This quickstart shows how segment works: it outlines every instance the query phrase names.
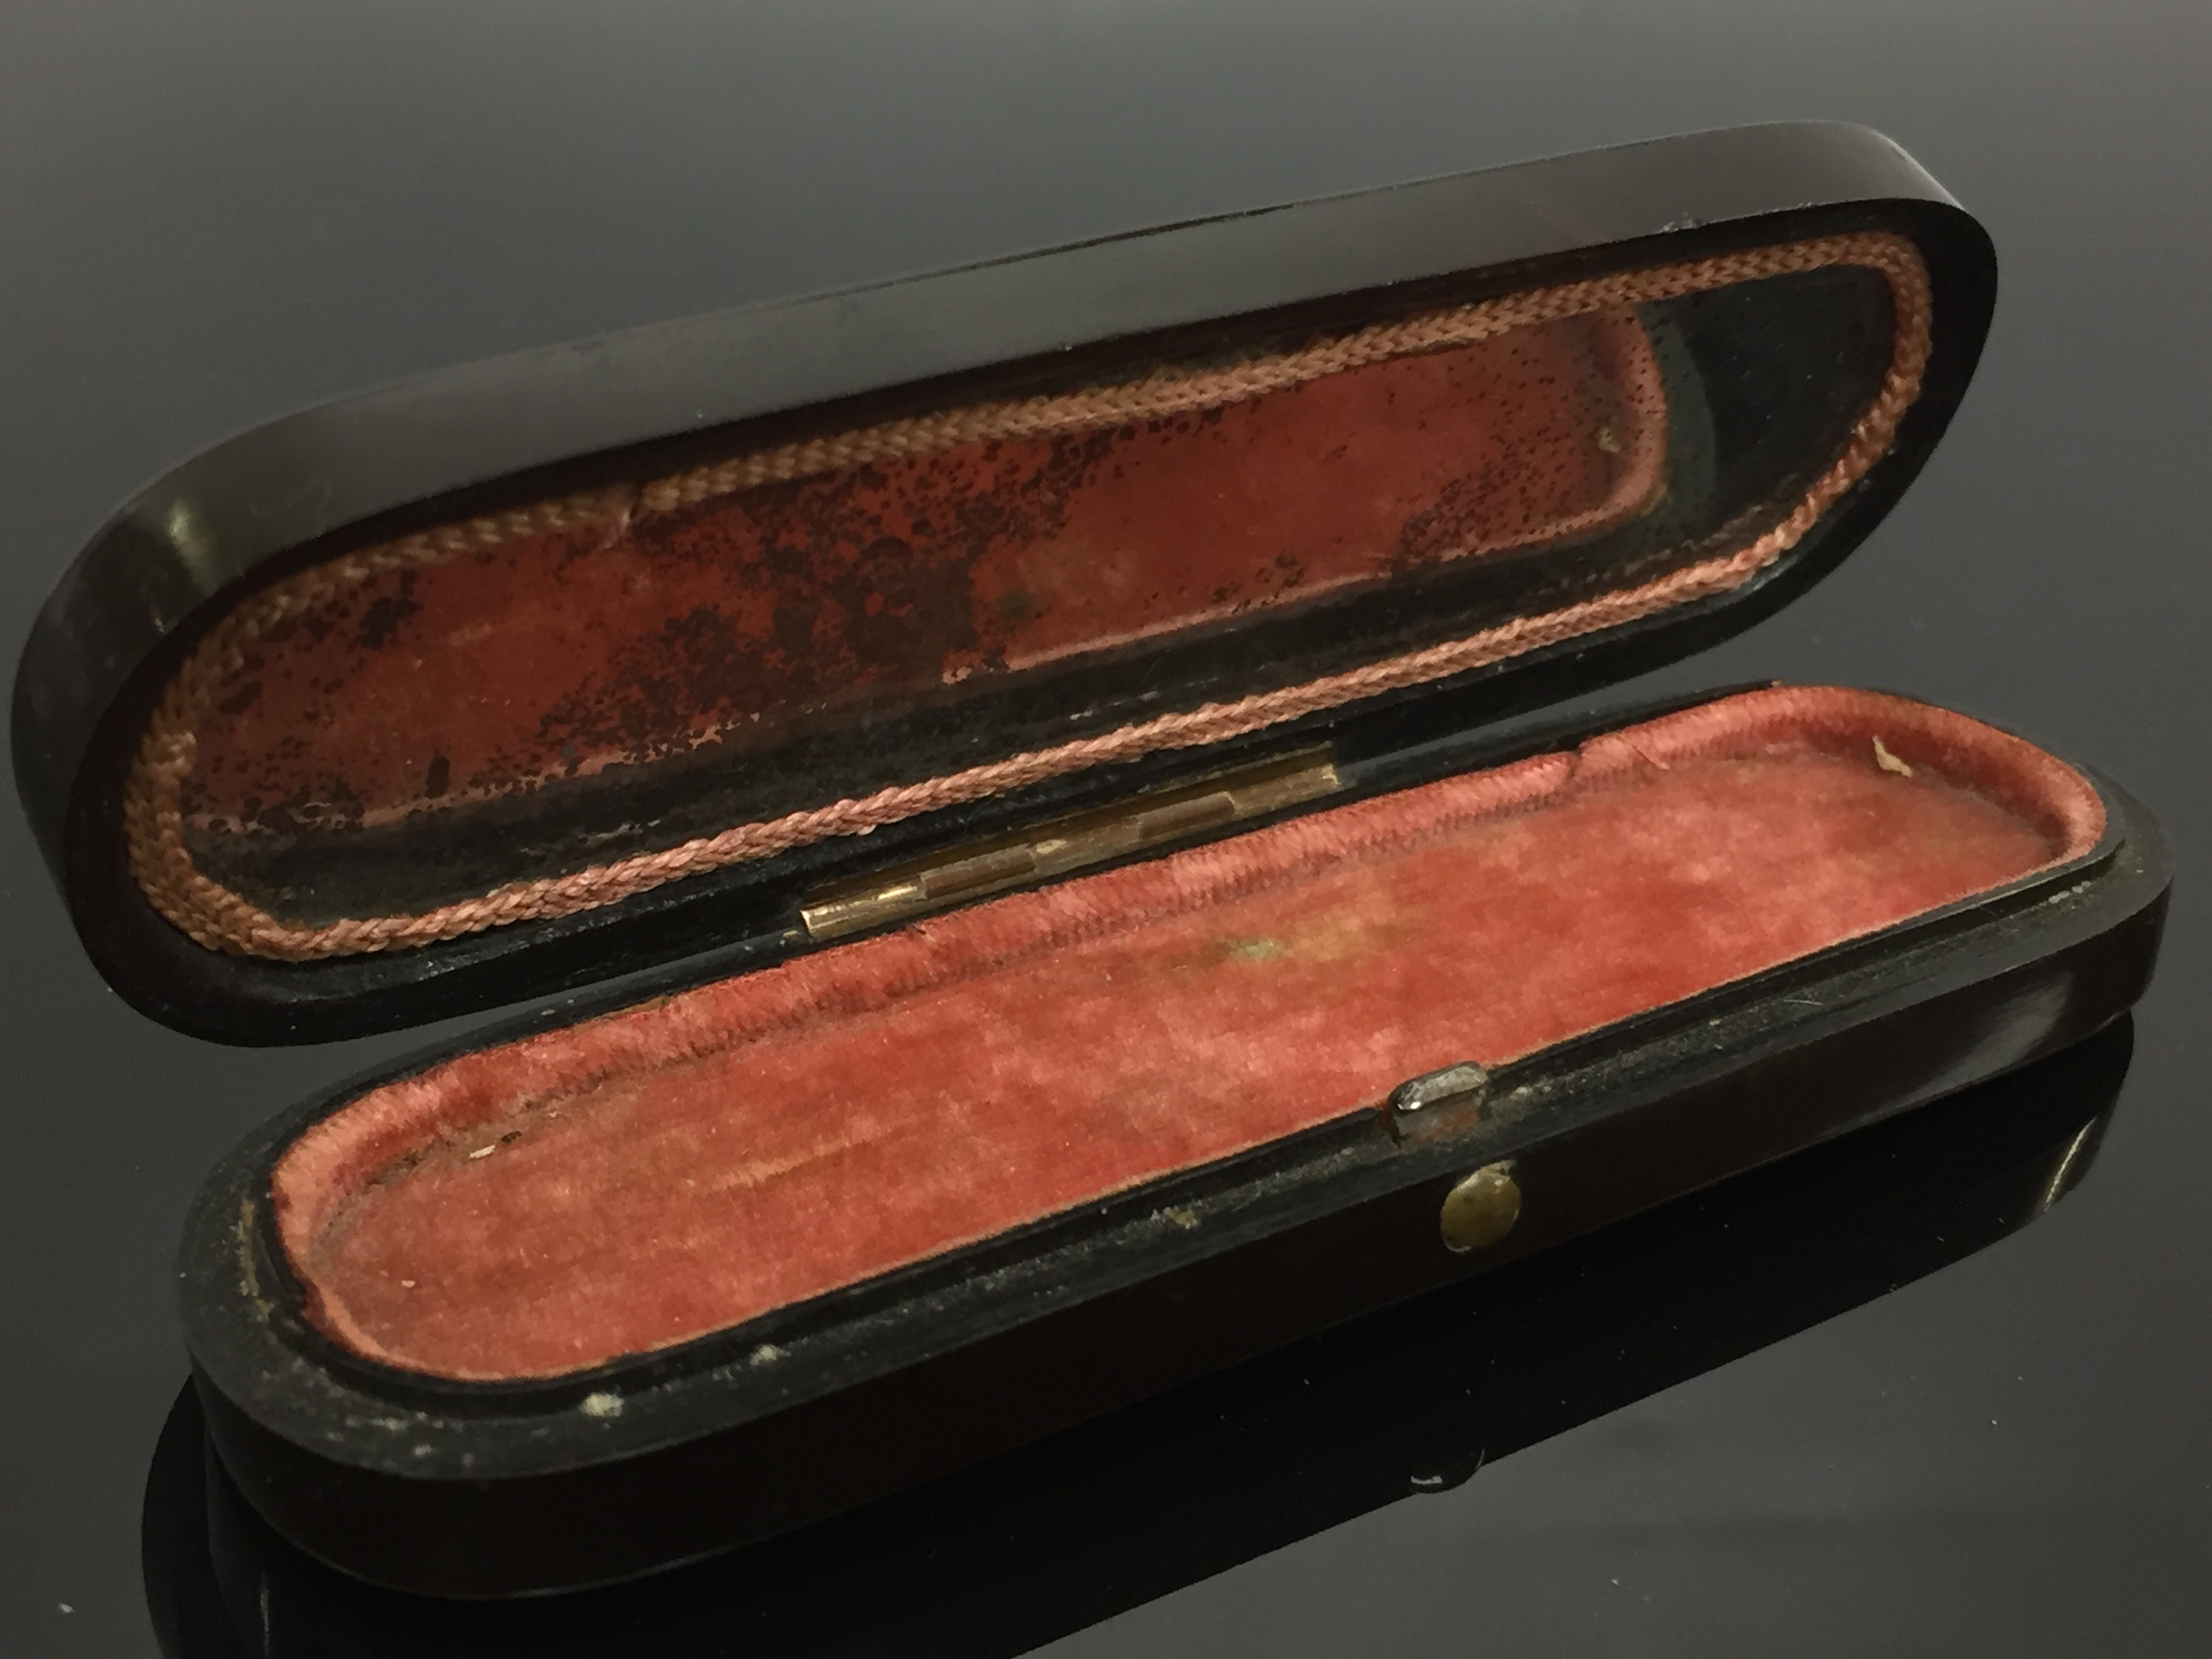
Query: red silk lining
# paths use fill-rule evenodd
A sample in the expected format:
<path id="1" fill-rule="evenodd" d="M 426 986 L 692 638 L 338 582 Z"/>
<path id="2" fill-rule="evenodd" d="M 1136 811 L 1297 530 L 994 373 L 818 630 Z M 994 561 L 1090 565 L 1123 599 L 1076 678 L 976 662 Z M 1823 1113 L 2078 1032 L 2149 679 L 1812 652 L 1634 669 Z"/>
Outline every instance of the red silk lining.
<path id="1" fill-rule="evenodd" d="M 1866 692 L 1796 690 L 1747 694 L 1594 739 L 1582 748 L 1331 810 L 1143 864 L 988 903 L 585 1024 L 459 1058 L 362 1097 L 306 1132 L 280 1161 L 273 1182 L 279 1229 L 318 1325 L 344 1346 L 395 1365 L 460 1378 L 546 1376 L 684 1340 L 1127 1188 L 1378 1104 L 1400 1080 L 1468 1058 L 1492 1065 L 1992 888 L 2087 851 L 2102 834 L 2102 805 L 2079 775 L 2028 745 L 1958 715 Z"/>
<path id="2" fill-rule="evenodd" d="M 372 826 L 726 742 L 758 749 L 790 715 L 874 698 L 917 696 L 1322 596 L 1426 567 L 1607 528 L 1642 511 L 1662 482 L 1666 416 L 1651 349 L 1631 313 L 1564 318 L 1455 349 L 1377 362 L 1203 414 L 1053 439 L 1001 440 L 725 495 L 697 506 L 651 514 L 623 507 L 435 562 L 393 562 L 266 629 L 238 655 L 197 738 L 186 814 L 200 828 L 228 831 Z"/>

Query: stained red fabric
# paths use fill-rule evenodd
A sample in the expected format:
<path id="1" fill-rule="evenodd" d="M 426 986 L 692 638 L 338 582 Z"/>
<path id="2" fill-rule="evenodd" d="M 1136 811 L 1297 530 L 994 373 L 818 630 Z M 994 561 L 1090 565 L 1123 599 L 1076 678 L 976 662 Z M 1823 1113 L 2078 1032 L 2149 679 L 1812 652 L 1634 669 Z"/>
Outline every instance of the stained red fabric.
<path id="1" fill-rule="evenodd" d="M 510 796 L 547 781 L 686 754 L 705 743 L 763 744 L 792 716 L 927 694 L 1465 558 L 1607 526 L 1644 509 L 1662 482 L 1666 416 L 1656 366 L 1640 325 L 1625 311 L 1533 325 L 1468 346 L 1370 364 L 1195 416 L 1033 441 L 993 441 L 726 495 L 681 511 L 610 513 L 604 521 L 505 541 L 440 561 L 377 562 L 263 633 L 229 672 L 214 718 L 198 734 L 184 811 L 204 833 L 388 824 L 420 810 Z"/>
<path id="2" fill-rule="evenodd" d="M 2103 808 L 2080 775 L 2027 744 L 1960 716 L 1871 693 L 1799 690 L 1751 693 L 1595 739 L 1583 748 L 1336 809 L 1106 874 L 999 900 L 583 1025 L 467 1056 L 361 1097 L 303 1135 L 276 1168 L 278 1227 L 320 1328 L 358 1353 L 456 1378 L 544 1376 L 673 1343 L 1380 1103 L 1400 1080 L 1469 1058 L 1492 1065 L 2001 884 L 2094 845 Z"/>

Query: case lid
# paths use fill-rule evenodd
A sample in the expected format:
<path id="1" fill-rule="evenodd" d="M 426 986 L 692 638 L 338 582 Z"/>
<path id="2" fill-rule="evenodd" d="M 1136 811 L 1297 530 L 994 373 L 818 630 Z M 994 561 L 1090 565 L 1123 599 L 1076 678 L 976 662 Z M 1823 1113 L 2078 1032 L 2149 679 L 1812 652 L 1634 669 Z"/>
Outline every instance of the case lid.
<path id="1" fill-rule="evenodd" d="M 279 421 L 220 446 L 141 492 L 69 570 L 26 647 L 14 703 L 17 782 L 89 952 L 116 988 L 157 1019 L 234 1042 L 312 1041 L 445 1015 L 730 948 L 787 950 L 848 893 L 969 848 L 899 890 L 1004 885 L 989 838 L 1050 820 L 1108 857 L 1296 804 L 1337 757 L 1504 715 L 1656 665 L 1746 625 L 1832 566 L 1910 480 L 1958 401 L 1985 334 L 1995 283 L 1987 238 L 1901 150 L 1862 128 L 1796 125 L 1701 134 L 1172 228 L 836 295 L 726 312 L 445 372 Z"/>

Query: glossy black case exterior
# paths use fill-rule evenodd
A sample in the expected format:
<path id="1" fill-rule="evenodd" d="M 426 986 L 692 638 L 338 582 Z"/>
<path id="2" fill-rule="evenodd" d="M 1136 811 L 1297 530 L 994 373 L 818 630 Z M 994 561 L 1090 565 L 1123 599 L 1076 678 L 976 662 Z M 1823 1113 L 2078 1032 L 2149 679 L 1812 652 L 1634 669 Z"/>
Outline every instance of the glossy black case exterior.
<path id="1" fill-rule="evenodd" d="M 1319 743 L 1374 750 L 1414 712 L 1424 726 L 1494 723 L 1680 659 L 1748 627 L 1826 575 L 1887 512 L 1933 449 L 1973 373 L 1995 301 L 1995 256 L 1982 228 L 1896 145 L 1860 127 L 1805 123 L 1692 135 L 1170 228 L 842 295 L 717 314 L 446 372 L 276 422 L 226 443 L 141 492 L 66 574 L 27 641 L 15 687 L 13 745 L 19 791 L 88 951 L 107 981 L 144 1013 L 191 1034 L 248 1045 L 325 1041 L 421 1023 L 639 972 L 692 976 L 703 951 L 793 927 L 798 893 L 1030 823 Z M 1752 245 L 1871 228 L 1909 235 L 1928 261 L 1936 324 L 1921 391 L 1884 459 L 1777 564 L 1731 592 L 1446 681 L 1206 749 L 1159 755 L 720 871 L 564 919 L 513 925 L 401 952 L 283 963 L 205 950 L 155 912 L 125 867 L 121 832 L 124 777 L 149 711 L 177 660 L 239 594 L 318 560 L 477 513 L 920 408 L 1012 392 L 1173 339 L 1209 349 L 1229 330 L 1321 326 Z"/>
<path id="2" fill-rule="evenodd" d="M 1488 1463 L 1798 1332 L 1991 1244 L 2039 1217 L 2089 1170 L 2128 1066 L 2132 1034 L 2124 1018 L 2096 1036 L 1989 1085 L 1514 1267 L 1439 1291 L 848 1516 L 635 1587 L 548 1601 L 464 1607 L 385 1592 L 331 1572 L 273 1535 L 208 1451 L 199 1401 L 187 1388 L 164 1431 L 146 1487 L 142 1532 L 148 1600 L 162 1652 L 173 1659 L 400 1653 L 434 1659 L 572 1659 L 724 1654 L 739 1634 L 746 1649 L 790 1656 L 915 1652 L 1011 1656 L 1397 1499 L 1457 1486 Z"/>
<path id="3" fill-rule="evenodd" d="M 1012 1656 L 1387 1504 L 1460 1486 L 1485 1465 L 1800 1331 L 1981 1249 L 2035 1220 L 2089 1171 L 2129 1064 L 2132 1033 L 2124 1018 L 2098 1035 L 1998 1079 L 1536 1258 L 1447 1288 L 848 1516 L 640 1585 L 553 1600 L 465 1607 L 383 1591 L 331 1572 L 274 1535 L 208 1451 L 200 1402 L 187 1388 L 165 1430 L 144 1495 L 145 1585 L 161 1650 L 173 1659 L 404 1652 L 442 1658 L 721 1654 L 738 1636 L 750 1650 L 793 1656 L 915 1651 Z"/>
<path id="4" fill-rule="evenodd" d="M 302 1042 L 382 1030 L 523 999 L 552 998 L 538 1014 L 326 1092 L 265 1126 L 211 1174 L 186 1224 L 179 1292 L 210 1432 L 244 1498 L 301 1548 L 365 1579 L 447 1596 L 501 1596 L 620 1579 L 808 1524 L 1643 1210 L 2048 1054 L 2110 1024 L 2139 995 L 2154 961 L 2169 872 L 2166 847 L 2143 809 L 2101 780 L 2112 830 L 2096 852 L 2069 867 L 1566 1043 L 1496 1073 L 1480 1109 L 1442 1110 L 1401 1138 L 1377 1111 L 758 1319 L 729 1333 L 550 1384 L 444 1384 L 363 1364 L 307 1326 L 268 1226 L 268 1170 L 293 1135 L 366 1087 L 471 1048 L 770 963 L 801 948 L 797 896 L 823 883 L 1214 769 L 1326 743 L 1352 799 L 1516 758 L 1658 710 L 1541 730 L 1507 721 L 1697 651 L 1748 626 L 1823 576 L 1874 526 L 1929 454 L 1973 372 L 1995 300 L 1988 239 L 1901 150 L 1860 128 L 1808 125 L 1698 135 L 1132 236 L 845 295 L 708 317 L 438 375 L 263 428 L 188 464 L 128 506 L 66 576 L 26 647 L 14 705 L 17 781 L 88 952 L 133 1005 L 177 1029 L 230 1042 Z M 391 955 L 285 965 L 205 951 L 160 921 L 119 855 L 119 791 L 131 747 L 161 681 L 224 600 L 313 559 L 593 480 L 593 470 L 660 466 L 929 398 L 1003 391 L 1085 352 L 1233 318 L 1327 319 L 1386 289 L 1394 304 L 1560 281 L 1637 258 L 1688 258 L 1752 243 L 1879 227 L 1914 238 L 1935 284 L 1935 356 L 1889 455 L 1781 562 L 1731 593 L 1443 684 L 1193 755 L 1162 757 L 682 884 L 600 911 Z M 1437 1224 L 1443 1194 L 1471 1169 L 1510 1160 L 1524 1208 L 1504 1242 L 1474 1257 L 1445 1249 Z"/>
<path id="5" fill-rule="evenodd" d="M 332 1091 L 270 1123 L 216 1169 L 193 1208 L 180 1261 L 182 1309 L 211 1432 L 241 1491 L 279 1530 L 311 1553 L 374 1582 L 449 1596 L 511 1595 L 620 1578 L 800 1526 L 1030 1441 L 1375 1309 L 1533 1253 L 2047 1054 L 2103 1028 L 2138 999 L 2154 960 L 2171 869 L 2165 843 L 2141 805 L 2100 779 L 2111 826 L 2102 844 L 2075 864 L 1590 1034 L 1496 1071 L 1480 1107 L 1427 1117 L 1402 1136 L 1378 1109 L 672 1348 L 542 1384 L 447 1384 L 356 1360 L 304 1322 L 268 1216 L 269 1169 L 301 1129 L 374 1083 L 434 1065 L 450 1048 Z M 1468 735 L 1386 754 L 1349 770 L 1356 788 L 1395 787 L 1557 745 L 1654 714 L 1648 707 L 1507 744 Z M 1523 1198 L 1519 1223 L 1499 1245 L 1469 1256 L 1446 1249 L 1437 1224 L 1443 1194 L 1469 1170 L 1510 1160 Z M 619 1413 L 581 1408 L 611 1393 Z M 591 1012 L 572 1006 L 526 1029 Z"/>

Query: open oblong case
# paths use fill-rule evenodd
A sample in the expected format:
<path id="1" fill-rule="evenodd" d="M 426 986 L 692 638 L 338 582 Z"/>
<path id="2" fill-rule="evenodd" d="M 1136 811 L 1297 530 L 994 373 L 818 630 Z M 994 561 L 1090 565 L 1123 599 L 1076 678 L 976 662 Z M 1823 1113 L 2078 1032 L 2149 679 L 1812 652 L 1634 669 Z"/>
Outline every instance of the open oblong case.
<path id="1" fill-rule="evenodd" d="M 1568 723 L 1534 712 L 1735 633 L 1833 567 L 1910 482 L 1965 391 L 1994 301 L 1987 238 L 1905 155 L 1862 129 L 1790 125 L 1702 135 L 1158 231 L 849 294 L 703 318 L 434 376 L 246 434 L 143 491 L 68 574 L 27 647 L 15 702 L 18 782 L 94 960 L 135 1005 L 182 1030 L 242 1042 L 326 1039 L 531 998 L 539 1012 L 325 1094 L 267 1124 L 212 1173 L 186 1227 L 181 1299 L 211 1432 L 238 1486 L 279 1531 L 337 1566 L 400 1588 L 495 1595 L 617 1578 L 788 1528 L 1487 1265 L 1529 1252 L 2063 1047 L 2124 1012 L 2150 971 L 2168 873 L 2155 825 L 2119 788 L 1989 725 L 1900 697 L 1834 688 L 1753 687 Z"/>

